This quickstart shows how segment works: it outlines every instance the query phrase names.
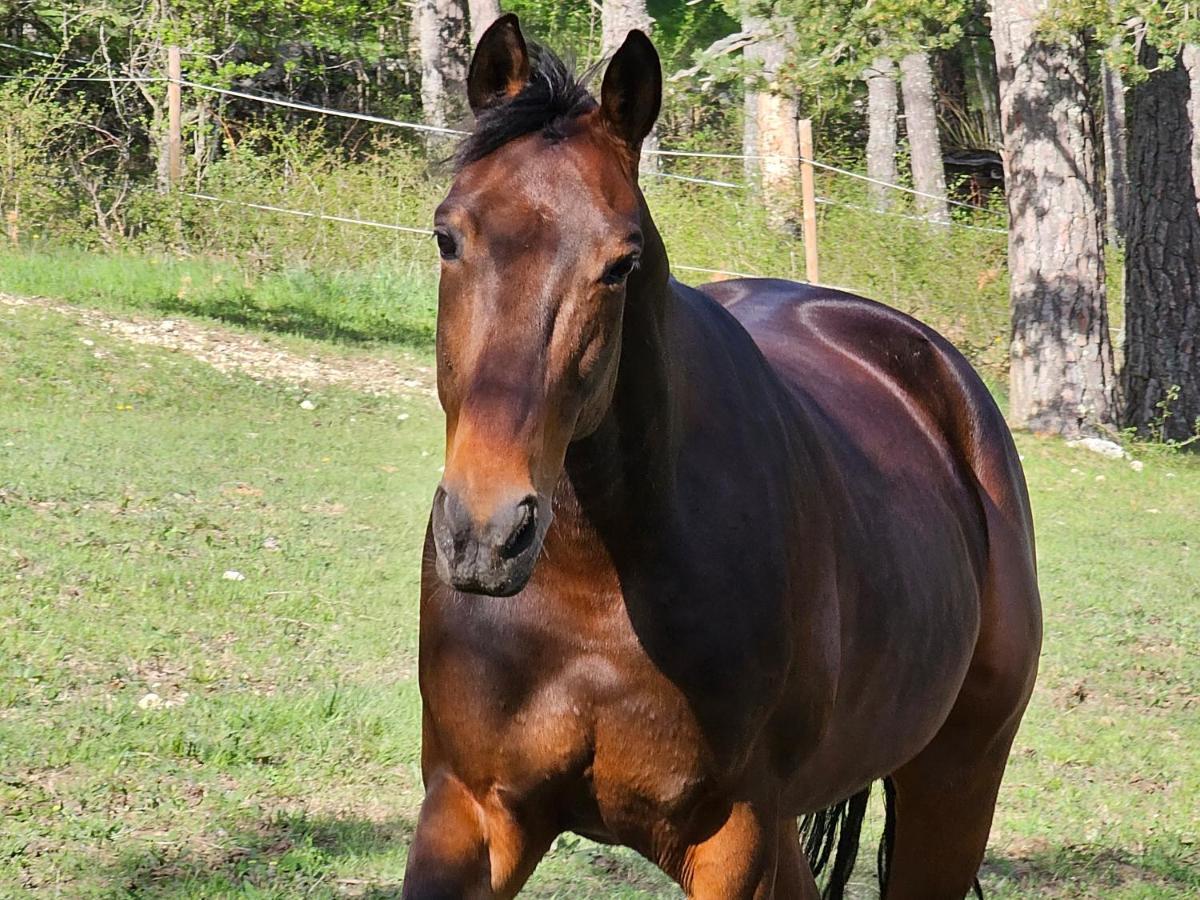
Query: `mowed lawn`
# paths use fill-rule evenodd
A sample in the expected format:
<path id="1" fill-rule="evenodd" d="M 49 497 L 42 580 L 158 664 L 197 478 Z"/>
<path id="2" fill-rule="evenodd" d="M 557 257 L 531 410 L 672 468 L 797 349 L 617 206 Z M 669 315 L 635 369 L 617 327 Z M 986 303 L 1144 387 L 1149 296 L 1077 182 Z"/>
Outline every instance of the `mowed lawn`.
<path id="1" fill-rule="evenodd" d="M 0 306 L 0 896 L 131 897 L 397 896 L 419 799 L 419 701 L 416 681 L 417 569 L 428 501 L 441 466 L 441 422 L 435 404 L 425 396 L 374 398 L 345 391 L 318 392 L 224 375 L 178 354 L 136 347 L 38 308 Z M 1182 455 L 1145 455 L 1143 471 L 1050 441 L 1020 438 L 1034 498 L 1047 622 L 1043 674 L 1009 769 L 982 881 L 991 897 L 1185 898 L 1200 893 L 1200 464 Z M 678 893 L 634 854 L 564 837 L 527 890 L 532 897 L 669 897 Z M 875 832 L 855 881 L 870 885 Z"/>

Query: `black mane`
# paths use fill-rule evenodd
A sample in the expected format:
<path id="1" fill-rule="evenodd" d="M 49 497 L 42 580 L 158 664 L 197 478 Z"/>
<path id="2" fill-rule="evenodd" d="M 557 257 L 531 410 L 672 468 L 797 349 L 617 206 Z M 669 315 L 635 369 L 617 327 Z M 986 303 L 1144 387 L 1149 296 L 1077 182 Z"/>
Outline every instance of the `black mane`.
<path id="1" fill-rule="evenodd" d="M 525 87 L 512 99 L 484 111 L 477 118 L 474 130 L 459 143 L 452 158 L 456 171 L 488 155 L 514 139 L 541 130 L 548 139 L 561 141 L 565 136 L 565 125 L 598 105 L 586 85 L 594 72 L 590 69 L 577 76 L 572 67 L 551 51 L 539 45 L 531 44 L 529 48 L 531 60 L 531 76 Z"/>

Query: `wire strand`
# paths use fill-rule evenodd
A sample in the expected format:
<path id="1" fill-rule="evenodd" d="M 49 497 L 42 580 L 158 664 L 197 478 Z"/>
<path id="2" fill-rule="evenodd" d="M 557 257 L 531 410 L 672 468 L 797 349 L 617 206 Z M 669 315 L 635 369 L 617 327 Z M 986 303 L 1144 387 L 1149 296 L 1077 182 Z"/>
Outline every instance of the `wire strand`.
<path id="1" fill-rule="evenodd" d="M 973 225 L 952 220 L 938 222 L 928 218 L 883 210 L 879 210 L 830 198 L 817 196 L 814 201 L 819 205 L 829 205 L 870 214 L 895 218 L 916 222 L 927 225 L 941 225 L 999 234 L 1008 234 L 1006 229 L 984 226 Z"/>
<path id="2" fill-rule="evenodd" d="M 789 162 L 807 163 L 821 169 L 894 190 L 925 198 L 946 202 L 947 204 L 991 215 L 1006 215 L 1003 212 L 937 195 L 874 178 L 864 174 L 800 156 L 743 154 L 697 151 L 667 150 L 659 149 L 646 151 L 648 155 L 667 157 L 711 159 L 736 161 L 755 160 L 775 160 Z"/>
<path id="3" fill-rule="evenodd" d="M 299 102 L 279 99 L 237 90 L 226 89 L 191 81 L 186 79 L 180 79 L 180 84 L 191 88 L 287 108 L 404 128 L 431 133 L 461 136 L 466 136 L 468 132 L 455 129 L 397 120 L 368 114 L 332 109 Z"/>
<path id="4" fill-rule="evenodd" d="M 217 203 L 235 205 L 253 209 L 327 221 L 379 228 L 398 232 L 429 236 L 435 233 L 430 229 L 399 225 L 336 215 L 307 211 L 218 197 L 207 194 L 184 192 L 184 196 Z"/>

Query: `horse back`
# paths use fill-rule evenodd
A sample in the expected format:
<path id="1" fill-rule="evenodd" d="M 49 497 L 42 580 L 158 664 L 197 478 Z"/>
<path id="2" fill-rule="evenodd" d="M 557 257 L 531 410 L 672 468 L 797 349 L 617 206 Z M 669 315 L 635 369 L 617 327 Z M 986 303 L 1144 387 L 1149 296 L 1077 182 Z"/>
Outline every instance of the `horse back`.
<path id="1" fill-rule="evenodd" d="M 933 329 L 910 316 L 878 302 L 834 289 L 775 279 L 741 279 L 703 285 L 700 290 L 726 308 L 750 334 L 771 368 L 795 396 L 833 424 L 831 439 L 843 445 L 850 443 L 885 460 L 897 460 L 910 448 L 886 435 L 889 420 L 915 422 L 920 433 L 936 446 L 964 483 L 979 492 L 1029 537 L 1027 550 L 1032 561 L 1032 516 L 1019 457 L 1006 422 L 982 379 L 958 350 Z"/>

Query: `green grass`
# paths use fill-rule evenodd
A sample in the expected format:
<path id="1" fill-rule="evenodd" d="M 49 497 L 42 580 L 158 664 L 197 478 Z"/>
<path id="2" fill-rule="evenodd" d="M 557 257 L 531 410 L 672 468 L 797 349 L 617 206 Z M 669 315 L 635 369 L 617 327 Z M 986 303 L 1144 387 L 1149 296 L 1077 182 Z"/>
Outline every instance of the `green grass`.
<path id="1" fill-rule="evenodd" d="M 80 249 L 59 247 L 31 252 L 0 251 L 0 287 L 13 293 L 54 297 L 120 312 L 144 312 L 203 316 L 242 326 L 347 343 L 389 343 L 424 350 L 431 346 L 436 315 L 434 274 L 428 265 L 379 265 L 366 270 L 322 271 L 294 267 L 281 271 L 260 270 L 251 262 L 212 258 L 185 258 L 163 255 L 89 253 Z"/>
<path id="2" fill-rule="evenodd" d="M 429 496 L 439 476 L 441 423 L 433 401 L 328 390 L 315 394 L 223 375 L 179 355 L 136 347 L 36 308 L 0 309 L 0 896 L 163 897 L 391 896 L 398 887 L 419 799 L 419 710 L 415 676 L 417 563 Z M 991 897 L 1186 898 L 1200 893 L 1196 804 L 1200 791 L 1200 531 L 1200 464 L 1186 456 L 1147 455 L 1144 472 L 1045 440 L 1019 439 L 1033 492 L 1047 623 L 1043 673 L 1005 782 L 983 881 Z M 566 837 L 538 871 L 530 897 L 676 897 L 663 878 L 631 854 Z M 154 290 L 132 277 L 109 289 L 101 272 L 63 287 L 103 305 L 172 311 L 169 288 L 190 272 L 196 285 L 208 264 L 188 263 L 169 271 Z M 25 289 L 12 279 L 11 254 L 0 271 L 0 289 Z"/>

